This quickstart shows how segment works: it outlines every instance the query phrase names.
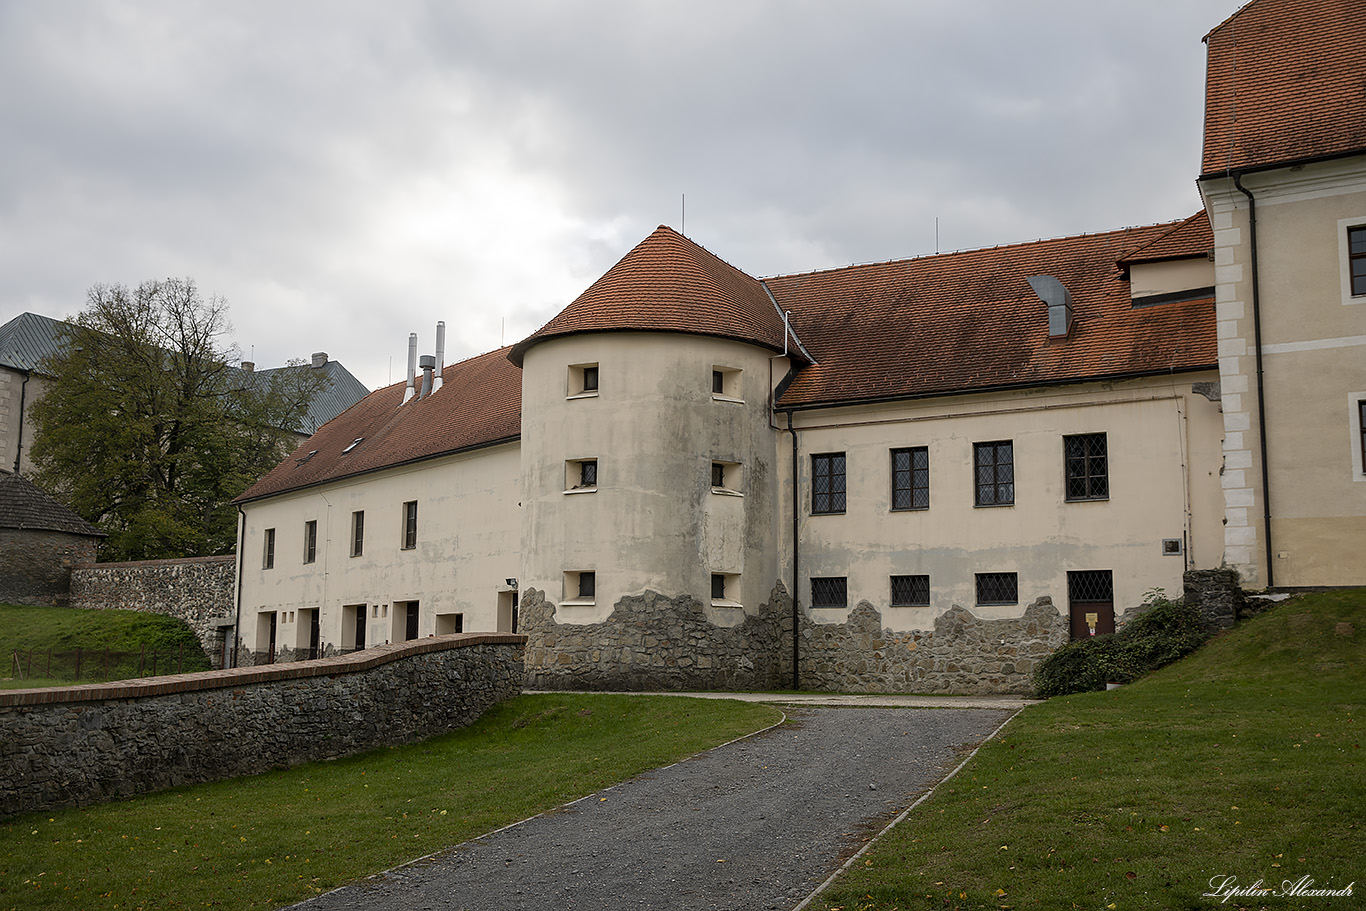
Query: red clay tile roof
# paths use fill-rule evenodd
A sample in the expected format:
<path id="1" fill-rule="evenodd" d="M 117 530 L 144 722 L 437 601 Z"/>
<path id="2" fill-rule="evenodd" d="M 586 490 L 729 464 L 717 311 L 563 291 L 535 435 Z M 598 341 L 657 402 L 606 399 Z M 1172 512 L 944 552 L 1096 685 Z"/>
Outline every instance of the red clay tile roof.
<path id="1" fill-rule="evenodd" d="M 509 356 L 519 367 L 527 349 L 548 338 L 593 331 L 644 330 L 719 336 L 749 342 L 778 351 L 783 350 L 784 322 L 763 288 L 763 284 L 666 226 L 660 226 L 560 313 L 526 339 L 514 345 Z"/>
<path id="2" fill-rule="evenodd" d="M 1186 219 L 1177 223 L 1154 239 L 1127 253 L 1120 260 L 1121 264 L 1141 263 L 1208 255 L 1213 249 L 1213 236 L 1207 213 L 1202 210 Z"/>
<path id="3" fill-rule="evenodd" d="M 1117 262 L 1122 255 L 1168 233 L 1176 225 L 1160 225 L 771 279 L 767 283 L 782 308 L 792 310 L 792 329 L 819 363 L 803 369 L 780 398 L 780 405 L 803 406 L 922 396 L 1208 368 L 1217 364 L 1213 299 L 1135 309 Z M 1070 292 L 1076 322 L 1067 340 L 1049 340 L 1046 304 L 1034 294 L 1026 279 L 1039 273 L 1055 276 Z"/>
<path id="4" fill-rule="evenodd" d="M 235 500 L 243 502 L 393 466 L 517 438 L 520 433 L 521 371 L 510 363 L 506 347 L 443 368 L 444 385 L 439 391 L 400 407 L 406 386 L 403 382 L 377 390 L 322 427 L 273 470 Z M 356 439 L 362 440 L 349 452 L 343 452 Z"/>
<path id="5" fill-rule="evenodd" d="M 1361 0 L 1254 0 L 1208 34 L 1205 134 L 1201 176 L 1213 176 L 1227 171 L 1318 158 L 1366 149 L 1366 13 Z"/>

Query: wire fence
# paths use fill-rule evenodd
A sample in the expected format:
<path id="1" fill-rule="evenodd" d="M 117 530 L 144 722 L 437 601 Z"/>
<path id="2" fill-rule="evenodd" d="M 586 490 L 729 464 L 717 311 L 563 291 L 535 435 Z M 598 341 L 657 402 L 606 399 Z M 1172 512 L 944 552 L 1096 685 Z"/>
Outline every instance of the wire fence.
<path id="1" fill-rule="evenodd" d="M 188 649 L 183 643 L 172 647 L 148 649 L 144 647 L 138 652 L 93 648 L 12 650 L 9 676 L 17 681 L 42 680 L 77 683 L 103 682 L 206 670 L 211 667 L 202 649 L 192 646 Z"/>

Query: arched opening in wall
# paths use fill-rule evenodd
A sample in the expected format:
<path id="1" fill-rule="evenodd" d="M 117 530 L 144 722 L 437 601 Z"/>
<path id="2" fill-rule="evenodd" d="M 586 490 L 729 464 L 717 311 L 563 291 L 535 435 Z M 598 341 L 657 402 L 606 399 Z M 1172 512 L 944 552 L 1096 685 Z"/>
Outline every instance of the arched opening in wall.
<path id="1" fill-rule="evenodd" d="M 1071 639 L 1076 640 L 1115 631 L 1112 571 L 1108 570 L 1068 571 L 1068 584 Z"/>

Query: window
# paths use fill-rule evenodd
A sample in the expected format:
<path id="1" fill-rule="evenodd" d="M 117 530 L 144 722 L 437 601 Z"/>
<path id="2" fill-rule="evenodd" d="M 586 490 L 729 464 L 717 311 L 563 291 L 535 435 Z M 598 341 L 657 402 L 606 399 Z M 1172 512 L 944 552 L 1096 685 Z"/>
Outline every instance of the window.
<path id="1" fill-rule="evenodd" d="M 712 461 L 711 466 L 711 486 L 714 492 L 738 493 L 741 486 L 741 466 L 738 462 Z"/>
<path id="2" fill-rule="evenodd" d="M 811 509 L 813 514 L 843 514 L 846 508 L 845 467 L 846 462 L 845 453 L 818 454 L 812 455 L 812 504 Z"/>
<path id="3" fill-rule="evenodd" d="M 1358 408 L 1358 425 L 1361 435 L 1361 441 L 1362 471 L 1366 474 L 1366 398 L 1357 402 Z"/>
<path id="4" fill-rule="evenodd" d="M 595 599 L 595 572 L 589 571 L 578 573 L 578 598 L 590 600 Z"/>
<path id="5" fill-rule="evenodd" d="M 1107 438 L 1105 433 L 1064 436 L 1064 450 L 1067 500 L 1095 500 L 1108 498 L 1108 471 Z"/>
<path id="6" fill-rule="evenodd" d="M 1012 505 L 1014 501 L 1013 441 L 997 441 L 974 444 L 975 484 L 976 494 L 974 503 L 978 506 L 989 506 Z"/>
<path id="7" fill-rule="evenodd" d="M 566 491 L 590 491 L 596 489 L 598 477 L 598 463 L 596 459 L 576 459 L 566 461 Z"/>
<path id="8" fill-rule="evenodd" d="M 715 394 L 724 394 L 724 372 L 720 370 L 712 370 L 712 392 Z"/>
<path id="9" fill-rule="evenodd" d="M 930 600 L 929 575 L 895 575 L 890 577 L 891 587 L 891 606 L 929 606 Z"/>
<path id="10" fill-rule="evenodd" d="M 412 549 L 416 547 L 418 530 L 417 521 L 417 501 L 409 501 L 404 503 L 404 526 L 403 549 Z"/>
<path id="11" fill-rule="evenodd" d="M 275 547 L 275 528 L 267 528 L 264 533 L 263 565 L 263 569 L 272 569 L 274 565 Z"/>
<path id="12" fill-rule="evenodd" d="M 1017 573 L 980 573 L 975 575 L 976 585 L 976 599 L 978 605 L 1013 604 L 1018 602 Z"/>
<path id="13" fill-rule="evenodd" d="M 711 390 L 714 398 L 737 402 L 741 401 L 741 370 L 720 365 L 714 365 L 711 372 Z"/>
<path id="14" fill-rule="evenodd" d="M 811 608 L 847 608 L 847 577 L 811 577 Z"/>
<path id="15" fill-rule="evenodd" d="M 307 564 L 315 562 L 316 557 L 317 537 L 317 520 L 308 520 L 305 525 L 304 557 L 303 562 Z"/>
<path id="16" fill-rule="evenodd" d="M 726 578 L 725 574 L 719 573 L 711 573 L 711 598 L 714 600 L 724 600 L 726 597 Z"/>
<path id="17" fill-rule="evenodd" d="M 713 487 L 722 488 L 726 486 L 725 481 L 725 467 L 723 463 L 717 462 L 713 462 L 711 466 L 711 484 Z"/>
<path id="18" fill-rule="evenodd" d="M 891 450 L 892 510 L 928 509 L 929 505 L 929 481 L 928 448 L 924 446 Z"/>
<path id="19" fill-rule="evenodd" d="M 580 396 L 597 396 L 599 388 L 599 365 L 595 363 L 570 365 L 568 374 L 567 393 L 569 397 Z"/>
<path id="20" fill-rule="evenodd" d="M 351 549 L 350 554 L 352 557 L 363 555 L 364 528 L 364 511 L 354 511 L 352 518 L 352 528 Z"/>
<path id="21" fill-rule="evenodd" d="M 1069 571 L 1067 575 L 1069 592 L 1069 601 L 1073 603 L 1113 603 L 1113 591 L 1112 570 L 1100 570 L 1098 571 Z"/>
<path id="22" fill-rule="evenodd" d="M 1350 288 L 1352 296 L 1366 295 L 1366 225 L 1350 227 L 1347 231 L 1349 252 Z"/>

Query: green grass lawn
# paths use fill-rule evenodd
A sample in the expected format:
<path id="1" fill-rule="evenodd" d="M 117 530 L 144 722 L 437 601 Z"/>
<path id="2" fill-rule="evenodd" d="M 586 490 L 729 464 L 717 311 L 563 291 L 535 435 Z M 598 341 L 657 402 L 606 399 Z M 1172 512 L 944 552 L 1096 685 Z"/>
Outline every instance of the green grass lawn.
<path id="1" fill-rule="evenodd" d="M 224 782 L 196 786 L 92 808 L 30 814 L 0 824 L 0 909 L 39 911 L 54 909 L 275 908 L 455 844 L 777 722 L 782 714 L 773 706 L 725 700 L 568 694 L 520 696 L 491 710 L 472 727 L 416 744 Z"/>
<path id="2" fill-rule="evenodd" d="M 813 907 L 847 911 L 1025 908 L 1067 909 L 1366 908 L 1366 730 L 1366 591 L 1310 594 L 1279 606 L 1212 641 L 1187 659 L 1119 690 L 1058 698 L 1026 709 L 960 772 L 881 839 Z M 1213 877 L 1231 877 L 1237 886 L 1281 887 L 1310 876 L 1314 889 L 1353 886 L 1353 897 L 1282 897 L 1204 898 Z"/>
<path id="3" fill-rule="evenodd" d="M 81 683 L 137 677 L 141 662 L 144 674 L 151 674 L 152 666 L 143 659 L 143 654 L 158 653 L 157 673 L 210 670 L 210 664 L 195 633 L 184 621 L 164 615 L 124 610 L 85 610 L 61 607 L 0 605 L 0 689 L 65 685 L 75 682 L 75 648 L 82 651 Z M 165 663 L 170 655 L 184 660 L 182 666 L 168 670 Z M 106 649 L 110 655 L 108 674 L 104 673 Z"/>

